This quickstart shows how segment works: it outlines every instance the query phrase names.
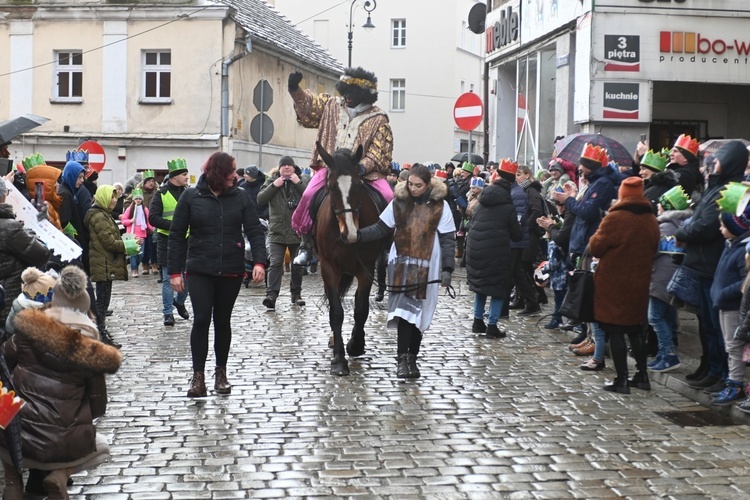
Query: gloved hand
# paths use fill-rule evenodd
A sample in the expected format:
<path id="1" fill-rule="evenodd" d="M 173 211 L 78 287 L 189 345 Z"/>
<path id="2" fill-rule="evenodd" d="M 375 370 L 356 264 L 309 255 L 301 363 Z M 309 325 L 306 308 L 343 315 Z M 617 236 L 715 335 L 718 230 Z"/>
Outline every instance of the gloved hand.
<path id="1" fill-rule="evenodd" d="M 361 176 L 365 174 L 366 170 L 365 166 L 361 163 L 358 166 L 359 175 Z"/>
<path id="2" fill-rule="evenodd" d="M 451 278 L 452 274 L 451 271 L 444 270 L 441 274 L 441 286 L 446 287 L 450 286 L 451 284 Z"/>
<path id="3" fill-rule="evenodd" d="M 288 83 L 288 88 L 289 92 L 293 92 L 299 89 L 299 84 L 303 78 L 302 72 L 296 71 L 289 74 Z"/>
<path id="4" fill-rule="evenodd" d="M 41 210 L 36 214 L 37 221 L 41 222 L 43 220 L 49 220 L 48 206 L 48 202 L 44 202 L 44 204 Z"/>

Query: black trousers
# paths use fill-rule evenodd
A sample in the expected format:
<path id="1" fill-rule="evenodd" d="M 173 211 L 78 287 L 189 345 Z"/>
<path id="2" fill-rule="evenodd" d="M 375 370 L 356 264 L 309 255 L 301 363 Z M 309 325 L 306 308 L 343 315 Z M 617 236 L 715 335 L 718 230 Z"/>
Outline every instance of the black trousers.
<path id="1" fill-rule="evenodd" d="M 104 281 L 102 282 L 95 282 L 96 296 L 96 309 L 97 325 L 101 331 L 105 325 L 106 312 L 108 309 L 110 304 L 112 291 L 112 281 Z"/>
<path id="2" fill-rule="evenodd" d="M 399 319 L 397 329 L 397 354 L 402 354 L 409 353 L 416 356 L 420 349 L 422 338 L 422 334 L 416 325 L 408 322 L 403 319 Z"/>
<path id="3" fill-rule="evenodd" d="M 511 276 L 516 289 L 516 293 L 522 298 L 527 309 L 534 309 L 538 308 L 538 297 L 530 278 L 524 268 L 524 264 L 522 260 L 524 249 L 511 249 Z M 509 302 L 510 296 L 507 296 L 507 302 Z"/>
<path id="4" fill-rule="evenodd" d="M 618 379 L 628 379 L 627 344 L 624 337 L 627 336 L 636 362 L 636 368 L 638 372 L 645 372 L 647 368 L 646 365 L 646 357 L 642 342 L 642 337 L 643 329 L 642 325 L 635 325 L 625 326 L 600 323 L 600 327 L 604 330 L 606 337 L 609 341 L 613 360 Z"/>

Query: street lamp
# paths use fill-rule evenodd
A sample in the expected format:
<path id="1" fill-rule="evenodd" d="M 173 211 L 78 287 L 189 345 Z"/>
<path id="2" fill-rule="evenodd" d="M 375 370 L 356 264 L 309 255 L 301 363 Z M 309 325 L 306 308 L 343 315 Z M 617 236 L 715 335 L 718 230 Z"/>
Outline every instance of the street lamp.
<path id="1" fill-rule="evenodd" d="M 352 26 L 352 20 L 353 8 L 357 0 L 352 0 L 350 7 L 349 29 L 348 34 L 348 67 L 352 67 L 352 41 L 353 37 Z M 362 27 L 368 30 L 375 27 L 371 20 L 370 13 L 376 8 L 377 4 L 376 0 L 365 0 L 363 7 L 367 14 L 367 18 L 366 22 Z"/>

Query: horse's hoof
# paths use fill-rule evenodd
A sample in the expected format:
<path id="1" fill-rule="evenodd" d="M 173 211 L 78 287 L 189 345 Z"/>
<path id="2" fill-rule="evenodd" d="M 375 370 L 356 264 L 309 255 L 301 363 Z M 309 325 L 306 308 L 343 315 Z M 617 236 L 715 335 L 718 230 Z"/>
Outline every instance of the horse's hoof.
<path id="1" fill-rule="evenodd" d="M 328 347 L 332 349 L 333 347 L 334 349 L 334 337 L 335 336 L 331 335 L 329 337 Z"/>
<path id="2" fill-rule="evenodd" d="M 338 376 L 346 376 L 350 374 L 348 364 L 348 363 L 345 359 L 339 362 L 335 361 L 332 361 L 331 366 L 331 374 Z"/>

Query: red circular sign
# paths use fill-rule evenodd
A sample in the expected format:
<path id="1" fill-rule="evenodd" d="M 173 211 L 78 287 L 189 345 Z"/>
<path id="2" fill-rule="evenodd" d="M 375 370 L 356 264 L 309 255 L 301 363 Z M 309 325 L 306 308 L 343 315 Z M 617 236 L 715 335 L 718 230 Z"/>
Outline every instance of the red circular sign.
<path id="1" fill-rule="evenodd" d="M 480 124 L 483 118 L 483 104 L 480 97 L 472 92 L 468 92 L 461 95 L 456 101 L 454 108 L 454 121 L 459 128 L 466 131 L 472 131 Z"/>
<path id="2" fill-rule="evenodd" d="M 88 151 L 88 162 L 91 169 L 97 172 L 101 172 L 106 162 L 106 155 L 103 146 L 97 142 L 93 141 L 86 141 L 77 147 L 79 151 Z"/>

